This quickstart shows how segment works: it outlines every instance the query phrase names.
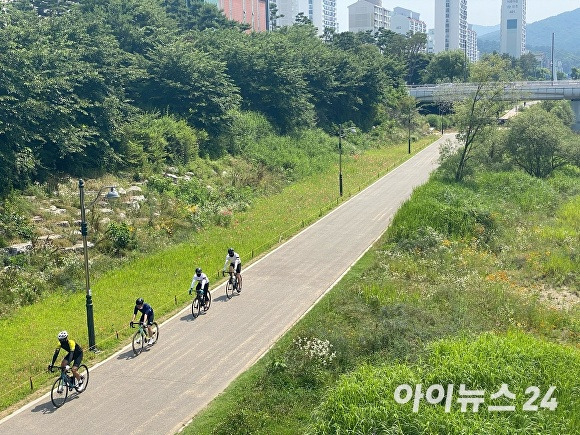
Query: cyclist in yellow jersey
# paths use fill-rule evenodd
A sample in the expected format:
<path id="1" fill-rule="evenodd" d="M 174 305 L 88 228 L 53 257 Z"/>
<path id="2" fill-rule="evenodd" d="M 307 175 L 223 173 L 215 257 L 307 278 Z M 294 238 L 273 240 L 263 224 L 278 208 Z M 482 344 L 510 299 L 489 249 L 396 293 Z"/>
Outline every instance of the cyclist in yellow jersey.
<path id="1" fill-rule="evenodd" d="M 78 373 L 78 368 L 81 364 L 83 356 L 83 350 L 79 344 L 69 338 L 67 331 L 61 331 L 58 335 L 59 344 L 56 348 L 51 363 L 48 367 L 48 370 L 52 372 L 54 364 L 59 354 L 61 349 L 65 350 L 67 353 L 61 363 L 61 367 L 64 368 L 68 365 L 72 365 L 72 372 L 76 380 L 77 385 L 81 390 L 83 387 L 84 378 Z"/>

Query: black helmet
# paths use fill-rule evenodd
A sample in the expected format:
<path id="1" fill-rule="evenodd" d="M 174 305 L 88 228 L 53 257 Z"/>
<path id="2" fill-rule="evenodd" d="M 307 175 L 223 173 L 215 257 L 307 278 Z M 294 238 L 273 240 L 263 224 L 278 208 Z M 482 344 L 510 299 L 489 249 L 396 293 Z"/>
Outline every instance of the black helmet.
<path id="1" fill-rule="evenodd" d="M 229 247 L 231 248 L 228 248 L 228 253 L 231 258 L 234 254 L 235 253 L 233 248 Z"/>
<path id="2" fill-rule="evenodd" d="M 195 269 L 197 270 L 195 271 L 197 276 L 200 276 L 202 272 L 202 269 L 199 267 Z"/>
<path id="3" fill-rule="evenodd" d="M 142 298 L 138 298 L 136 301 L 136 305 L 142 305 L 144 303 L 144 299 Z"/>

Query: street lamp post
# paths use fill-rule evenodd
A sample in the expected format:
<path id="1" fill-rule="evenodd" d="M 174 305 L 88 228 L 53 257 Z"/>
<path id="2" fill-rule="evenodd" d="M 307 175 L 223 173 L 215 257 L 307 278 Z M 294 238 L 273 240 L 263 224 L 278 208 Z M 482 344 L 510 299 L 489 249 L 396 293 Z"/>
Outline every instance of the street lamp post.
<path id="1" fill-rule="evenodd" d="M 81 214 L 81 222 L 80 226 L 83 243 L 84 263 L 86 286 L 86 303 L 87 321 L 89 345 L 89 350 L 96 351 L 95 335 L 92 297 L 92 292 L 90 287 L 89 268 L 88 254 L 87 237 L 88 231 L 85 213 L 84 192 L 84 181 L 79 179 L 80 204 Z M 110 189 L 110 190 L 105 197 L 108 199 L 112 199 L 119 198 L 119 195 L 114 186 L 105 186 L 99 190 L 95 199 L 89 206 L 91 209 L 100 197 L 101 193 L 104 189 Z"/>
<path id="2" fill-rule="evenodd" d="M 439 114 L 441 130 L 441 133 L 443 136 L 444 132 L 443 115 L 442 105 L 441 103 L 438 105 L 439 109 Z"/>
<path id="3" fill-rule="evenodd" d="M 342 135 L 342 128 L 340 123 L 339 125 L 339 195 L 343 197 L 343 189 L 342 168 L 342 145 L 341 141 Z"/>
<path id="4" fill-rule="evenodd" d="M 411 154 L 411 106 L 409 106 L 408 121 L 408 154 Z"/>

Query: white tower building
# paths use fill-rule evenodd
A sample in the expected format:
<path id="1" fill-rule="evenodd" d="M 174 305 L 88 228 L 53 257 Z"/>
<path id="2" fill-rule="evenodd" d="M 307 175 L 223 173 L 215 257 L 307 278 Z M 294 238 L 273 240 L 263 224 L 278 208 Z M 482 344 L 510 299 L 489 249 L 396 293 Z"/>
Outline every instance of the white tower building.
<path id="1" fill-rule="evenodd" d="M 501 53 L 506 53 L 513 57 L 517 58 L 526 53 L 526 0 L 502 0 L 500 31 L 500 49 Z"/>

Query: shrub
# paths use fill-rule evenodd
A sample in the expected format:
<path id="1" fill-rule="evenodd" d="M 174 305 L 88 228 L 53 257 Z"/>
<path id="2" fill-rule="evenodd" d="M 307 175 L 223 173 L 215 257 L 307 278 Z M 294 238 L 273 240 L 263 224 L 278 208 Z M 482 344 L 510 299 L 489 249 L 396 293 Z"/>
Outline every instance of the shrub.
<path id="1" fill-rule="evenodd" d="M 578 385 L 577 374 L 580 369 L 580 352 L 576 349 L 544 341 L 519 332 L 511 332 L 504 335 L 485 333 L 474 339 L 470 337 L 441 340 L 431 345 L 426 360 L 411 367 L 401 365 L 363 366 L 351 374 L 345 375 L 327 395 L 315 412 L 311 429 L 312 433 L 421 433 L 425 434 L 528 433 L 573 433 L 578 422 Z M 446 398 L 438 405 L 427 403 L 424 398 L 419 402 L 418 411 L 413 411 L 414 399 L 402 404 L 395 401 L 395 390 L 402 384 L 410 385 L 414 396 L 416 385 L 421 384 L 423 395 L 429 386 L 437 384 L 444 386 L 453 385 L 452 402 L 448 413 L 444 406 Z M 457 401 L 460 384 L 464 384 L 467 390 L 484 390 L 484 402 L 475 413 L 470 405 L 463 413 Z M 537 386 L 541 393 L 533 405 L 540 405 L 537 412 L 523 411 L 523 405 L 530 397 L 528 387 Z M 489 397 L 499 390 L 502 384 L 506 384 L 510 392 L 516 395 L 515 400 L 507 402 Z M 555 411 L 542 407 L 541 401 L 552 385 L 556 388 L 552 396 L 558 401 Z M 487 405 L 515 405 L 515 410 L 510 412 L 488 411 Z"/>
<path id="2" fill-rule="evenodd" d="M 136 238 L 135 231 L 124 222 L 120 223 L 111 222 L 109 225 L 105 233 L 105 242 L 104 249 L 112 252 L 119 255 L 125 251 L 134 249 L 136 246 Z"/>

